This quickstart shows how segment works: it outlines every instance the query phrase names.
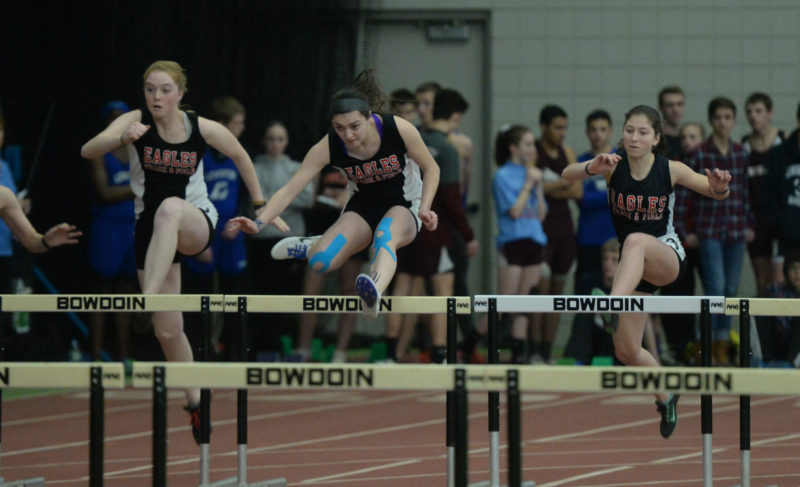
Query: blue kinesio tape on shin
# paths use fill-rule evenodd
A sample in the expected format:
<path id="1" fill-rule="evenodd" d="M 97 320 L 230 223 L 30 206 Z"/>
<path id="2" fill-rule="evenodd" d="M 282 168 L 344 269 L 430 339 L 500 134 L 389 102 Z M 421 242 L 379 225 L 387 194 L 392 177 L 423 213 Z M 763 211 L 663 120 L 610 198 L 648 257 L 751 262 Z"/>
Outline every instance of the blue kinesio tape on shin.
<path id="1" fill-rule="evenodd" d="M 318 273 L 324 273 L 329 267 L 331 262 L 347 242 L 346 238 L 342 234 L 338 234 L 330 244 L 324 251 L 316 253 L 309 261 L 309 265 L 312 270 Z M 315 268 L 315 264 L 322 263 L 322 267 L 318 269 Z"/>
<path id="2" fill-rule="evenodd" d="M 393 220 L 394 219 L 386 217 L 382 219 L 376 230 L 374 239 L 373 248 L 375 252 L 371 263 L 374 263 L 381 248 L 385 249 L 395 262 L 397 262 L 395 254 L 387 244 L 391 240 L 392 236 L 390 230 L 390 226 Z M 378 232 L 382 232 L 380 236 L 378 236 Z"/>

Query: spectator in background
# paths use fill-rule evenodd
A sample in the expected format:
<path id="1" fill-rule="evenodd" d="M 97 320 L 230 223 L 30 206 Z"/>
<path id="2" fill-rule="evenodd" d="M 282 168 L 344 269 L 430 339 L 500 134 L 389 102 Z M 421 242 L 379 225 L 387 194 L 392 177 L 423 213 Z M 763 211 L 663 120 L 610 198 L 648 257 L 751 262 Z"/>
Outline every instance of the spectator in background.
<path id="1" fill-rule="evenodd" d="M 184 292 L 192 294 L 210 293 L 229 294 L 241 294 L 244 289 L 242 283 L 247 264 L 244 235 L 239 232 L 229 232 L 226 228 L 227 221 L 239 214 L 243 201 L 240 175 L 233 160 L 211 146 L 203 157 L 204 178 L 209 198 L 217 209 L 220 224 L 216 226 L 214 239 L 209 247 L 198 256 L 185 259 L 183 269 Z M 211 118 L 224 126 L 238 139 L 244 131 L 246 112 L 244 106 L 237 100 L 229 95 L 213 100 L 211 107 Z M 221 322 L 215 321 L 212 330 L 212 353 L 223 354 L 234 361 L 238 356 L 238 337 L 230 328 L 222 329 Z M 202 336 L 199 315 L 193 314 L 186 317 L 187 329 L 192 330 L 193 337 L 200 340 Z"/>
<path id="2" fill-rule="evenodd" d="M 417 103 L 417 112 L 419 119 L 419 127 L 425 128 L 432 120 L 433 106 L 436 93 L 441 89 L 441 85 L 433 81 L 429 81 L 419 85 L 416 89 L 415 92 Z"/>
<path id="3" fill-rule="evenodd" d="M 681 151 L 680 134 L 679 134 L 684 114 L 685 94 L 681 88 L 673 85 L 664 87 L 659 93 L 658 99 L 659 103 L 659 109 L 663 118 L 663 129 L 666 143 L 669 152 L 668 157 L 674 160 L 683 160 L 683 154 Z"/>
<path id="4" fill-rule="evenodd" d="M 769 284 L 783 278 L 782 265 L 777 256 L 777 237 L 775 229 L 769 224 L 769 217 L 765 212 L 762 202 L 762 186 L 771 150 L 783 142 L 785 134 L 772 125 L 772 99 L 765 93 L 757 92 L 750 95 L 745 102 L 746 116 L 752 131 L 743 137 L 742 146 L 749 155 L 748 176 L 750 203 L 754 218 L 754 240 L 748 243 L 748 251 L 755 275 L 758 297 L 764 297 Z"/>
<path id="5" fill-rule="evenodd" d="M 717 169 L 729 171 L 731 175 L 731 187 L 736 189 L 729 198 L 722 200 L 702 198 L 692 193 L 685 204 L 695 209 L 695 237 L 690 232 L 685 238 L 697 238 L 699 247 L 699 262 L 705 295 L 734 297 L 738 289 L 743 260 L 745 243 L 753 240 L 753 215 L 751 211 L 747 177 L 748 156 L 743 147 L 731 139 L 731 132 L 736 123 L 736 107 L 733 101 L 724 97 L 716 97 L 708 104 L 708 115 L 713 134 L 686 158 L 686 164 L 697 173 Z M 730 365 L 730 317 L 722 315 L 712 315 L 712 362 L 718 365 Z M 680 214 L 685 215 L 684 209 Z"/>
<path id="6" fill-rule="evenodd" d="M 436 92 L 432 120 L 421 132 L 422 138 L 440 169 L 440 182 L 431 208 L 439 217 L 439 225 L 434 231 L 423 230 L 412 244 L 398 250 L 398 280 L 401 274 L 409 275 L 402 280 L 410 284 L 413 276 L 420 276 L 430 280 L 434 296 L 452 296 L 454 287 L 454 266 L 448 250 L 455 232 L 460 233 L 466 243 L 465 254 L 470 257 L 477 252 L 478 244 L 460 201 L 459 158 L 457 150 L 448 141 L 447 136 L 454 128 L 467 106 L 466 102 L 458 92 L 450 89 L 443 89 Z M 447 332 L 446 316 L 442 314 L 430 315 L 430 329 L 432 349 L 431 363 L 443 363 L 446 359 Z"/>
<path id="7" fill-rule="evenodd" d="M 689 190 L 682 186 L 676 186 L 674 190 L 676 199 L 674 225 L 686 254 L 686 271 L 681 274 L 675 282 L 662 288 L 661 295 L 686 296 L 694 295 L 696 284 L 695 272 L 698 268 L 698 241 L 695 229 L 695 208 L 689 206 L 692 202 Z M 693 312 L 686 314 L 660 314 L 661 325 L 665 335 L 668 347 L 662 347 L 661 359 L 667 366 L 671 360 L 692 365 L 699 363 L 697 354 L 700 345 L 696 343 L 697 335 L 696 329 L 697 317 Z M 705 140 L 705 130 L 703 124 L 692 122 L 683 123 L 680 132 L 681 150 L 686 158 Z"/>
<path id="8" fill-rule="evenodd" d="M 578 203 L 580 211 L 577 232 L 577 266 L 575 279 L 577 284 L 585 274 L 598 274 L 601 270 L 601 248 L 609 239 L 616 238 L 616 234 L 612 224 L 608 202 L 608 193 L 606 181 L 600 174 L 583 180 L 583 194 Z M 613 131 L 611 118 L 606 110 L 594 110 L 586 117 L 586 134 L 590 144 L 590 149 L 577 157 L 578 162 L 588 161 L 601 153 L 614 153 L 617 149 L 610 141 L 613 135 Z"/>
<path id="9" fill-rule="evenodd" d="M 535 166 L 536 150 L 533 132 L 522 124 L 501 128 L 496 138 L 495 147 L 495 162 L 499 166 L 493 181 L 493 190 L 498 222 L 497 248 L 505 260 L 505 265 L 501 264 L 498 270 L 499 285 L 498 290 L 501 295 L 528 295 L 539 283 L 541 266 L 547 241 L 542 222 L 547 217 L 548 207 L 545 198 L 541 171 Z M 512 316 L 512 362 L 518 364 L 528 363 L 530 359 L 527 338 L 529 327 L 528 314 L 519 313 Z"/>
<path id="10" fill-rule="evenodd" d="M 756 320 L 763 359 L 768 366 L 790 366 L 800 368 L 800 317 L 792 316 L 769 317 L 765 316 L 757 316 Z M 786 254 L 784 262 L 785 280 L 781 283 L 771 283 L 767 288 L 766 297 L 784 299 L 800 299 L 800 254 L 796 249 Z"/>
<path id="11" fill-rule="evenodd" d="M 88 246 L 90 264 L 96 276 L 94 292 L 105 294 L 136 294 L 139 288 L 136 278 L 136 263 L 134 249 L 134 230 L 135 224 L 134 195 L 130 187 L 129 154 L 126 147 L 119 147 L 101 157 L 87 160 L 90 179 L 95 191 L 95 200 L 91 210 L 92 215 Z M 115 358 L 121 361 L 131 358 L 129 347 L 130 331 L 133 314 L 118 312 L 114 313 L 89 313 L 88 318 L 92 331 L 91 349 L 94 360 L 100 360 L 103 347 L 106 321 L 113 323 L 117 344 Z M 130 111 L 126 103 L 119 100 L 107 102 L 100 113 L 105 127 L 121 115 Z"/>
<path id="12" fill-rule="evenodd" d="M 474 146 L 472 139 L 467 135 L 460 131 L 461 123 L 469 105 L 464 99 L 463 110 L 454 114 L 452 130 L 449 132 L 447 140 L 456 149 L 459 159 L 459 186 L 460 190 L 459 203 L 467 214 L 467 198 L 472 179 Z M 467 243 L 460 232 L 455 232 L 448 250 L 454 266 L 454 282 L 453 293 L 457 296 L 467 296 L 471 295 L 467 282 L 470 255 L 467 250 Z M 472 363 L 482 363 L 486 360 L 476 351 L 477 344 L 486 333 L 477 331 L 472 314 L 460 314 L 457 318 L 463 337 L 460 347 L 465 362 Z M 459 92 L 459 96 L 463 97 Z"/>
<path id="13" fill-rule="evenodd" d="M 598 356 L 614 356 L 614 349 L 612 336 L 604 330 L 603 319 L 600 313 L 583 313 L 575 315 L 569 338 L 563 356 L 575 359 L 579 364 L 587 365 L 592 363 L 592 358 Z M 576 283 L 575 291 L 576 295 L 607 295 L 611 293 L 611 287 L 619 264 L 620 244 L 615 236 L 603 244 L 600 249 L 601 263 L 601 272 L 594 271 L 583 274 Z"/>
<path id="14" fill-rule="evenodd" d="M 785 256 L 794 251 L 800 251 L 800 194 L 800 129 L 795 129 L 782 144 L 773 148 L 771 152 L 761 194 L 764 207 L 764 215 L 770 225 L 776 229 L 779 239 L 779 254 Z M 797 114 L 800 123 L 800 105 Z"/>
<path id="15" fill-rule="evenodd" d="M 247 239 L 247 253 L 254 293 L 269 295 L 295 295 L 300 293 L 302 286 L 303 267 L 299 262 L 291 260 L 277 260 L 270 257 L 271 248 L 287 235 L 277 228 L 267 225 L 261 232 L 249 235 Z M 294 160 L 285 153 L 289 140 L 287 128 L 281 121 L 272 121 L 265 127 L 263 141 L 266 152 L 254 158 L 255 173 L 264 196 L 268 200 L 293 177 L 300 167 L 300 162 Z M 279 336 L 294 334 L 294 317 L 286 314 L 259 315 L 252 329 L 254 346 L 255 351 L 277 350 L 280 346 Z M 290 226 L 289 236 L 306 236 L 306 230 L 303 211 L 312 206 L 314 199 L 314 183 L 310 182 L 304 186 L 281 214 L 281 218 Z M 273 276 L 282 276 L 278 280 Z"/>
<path id="16" fill-rule="evenodd" d="M 404 87 L 393 91 L 390 96 L 391 100 L 391 108 L 392 112 L 414 125 L 418 125 L 418 117 L 417 108 L 418 102 L 414 93 Z"/>
<path id="17" fill-rule="evenodd" d="M 540 278 L 539 294 L 563 294 L 568 274 L 576 257 L 576 241 L 574 225 L 568 203 L 570 199 L 579 200 L 583 195 L 583 185 L 580 181 L 570 182 L 561 178 L 561 172 L 568 166 L 576 163 L 574 152 L 564 144 L 568 124 L 567 113 L 558 105 L 547 105 L 540 111 L 540 122 L 541 136 L 535 143 L 538 160 L 537 166 L 542 172 L 543 186 L 547 201 L 548 210 L 544 225 L 547 241 L 544 257 L 550 272 L 549 276 Z M 531 363 L 549 362 L 552 344 L 556 335 L 561 315 L 555 313 L 535 314 L 530 335 L 531 343 Z"/>
<path id="18" fill-rule="evenodd" d="M 14 256 L 16 246 L 10 229 L 4 221 L 0 219 L 0 294 L 25 293 L 32 292 L 26 276 L 30 274 L 30 259 L 21 259 Z M 6 360 L 16 360 L 20 359 L 25 340 L 30 337 L 30 322 L 24 323 L 15 323 L 12 313 L 0 313 L 0 330 L 5 334 Z M 0 158 L 0 186 L 7 188 L 13 196 L 19 193 L 9 164 L 4 160 Z M 3 146 L 5 137 L 5 119 L 0 112 L 0 150 Z M 25 215 L 30 211 L 30 201 L 22 198 L 19 202 Z"/>

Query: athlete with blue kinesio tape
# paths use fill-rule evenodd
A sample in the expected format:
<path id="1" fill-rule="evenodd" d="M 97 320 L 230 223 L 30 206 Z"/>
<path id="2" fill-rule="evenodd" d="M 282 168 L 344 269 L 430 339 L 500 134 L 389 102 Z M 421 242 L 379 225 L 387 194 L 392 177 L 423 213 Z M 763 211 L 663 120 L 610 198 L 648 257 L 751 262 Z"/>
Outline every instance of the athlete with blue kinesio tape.
<path id="1" fill-rule="evenodd" d="M 438 223 L 437 214 L 430 209 L 439 182 L 439 169 L 416 128 L 405 120 L 383 112 L 388 100 L 378 87 L 372 69 L 359 74 L 353 88 L 339 91 L 332 98 L 330 108 L 332 128 L 306 155 L 300 168 L 286 185 L 272 196 L 264 209 L 259 211 L 255 221 L 242 216 L 231 220 L 230 225 L 239 226 L 244 232 L 257 233 L 267 221 L 271 221 L 282 212 L 302 189 L 329 163 L 342 170 L 357 189 L 346 205 L 337 221 L 322 236 L 285 238 L 273 247 L 272 256 L 277 259 L 308 259 L 311 269 L 321 273 L 336 269 L 352 255 L 372 244 L 370 275 L 362 274 L 356 278 L 356 289 L 363 302 L 363 310 L 368 316 L 377 317 L 381 294 L 389 286 L 397 265 L 396 249 L 412 243 L 423 223 L 428 230 L 434 230 Z"/>

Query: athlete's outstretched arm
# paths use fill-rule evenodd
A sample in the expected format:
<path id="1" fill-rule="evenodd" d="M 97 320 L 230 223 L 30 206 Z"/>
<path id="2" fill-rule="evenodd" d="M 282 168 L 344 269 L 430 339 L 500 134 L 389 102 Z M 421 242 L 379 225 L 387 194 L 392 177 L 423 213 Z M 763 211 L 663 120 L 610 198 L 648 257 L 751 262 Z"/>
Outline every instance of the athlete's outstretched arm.
<path id="1" fill-rule="evenodd" d="M 599 154 L 590 160 L 580 163 L 568 164 L 562 172 L 561 177 L 569 182 L 579 181 L 595 175 L 603 174 L 608 181 L 616 165 L 622 158 L 617 154 Z"/>
<path id="2" fill-rule="evenodd" d="M 225 127 L 220 123 L 202 117 L 198 117 L 198 123 L 201 134 L 207 143 L 228 157 L 233 160 L 251 197 L 252 201 L 263 201 L 263 196 L 255 171 L 252 161 L 250 157 L 241 145 L 237 138 Z"/>
<path id="3" fill-rule="evenodd" d="M 0 186 L 0 216 L 8 226 L 12 233 L 28 251 L 35 253 L 44 253 L 50 248 L 68 244 L 74 244 L 78 242 L 77 237 L 83 234 L 75 226 L 64 223 L 58 224 L 47 231 L 44 235 L 37 232 L 25 215 L 17 198 L 9 188 Z"/>
<path id="4" fill-rule="evenodd" d="M 729 171 L 725 170 L 715 169 L 712 171 L 705 169 L 706 176 L 695 172 L 683 163 L 678 161 L 669 161 L 671 177 L 674 184 L 679 184 L 707 197 L 719 200 L 726 199 L 730 194 L 729 184 L 731 180 L 731 175 Z"/>
<path id="5" fill-rule="evenodd" d="M 121 115 L 115 119 L 102 131 L 83 145 L 81 149 L 81 156 L 88 159 L 93 159 L 101 157 L 105 154 L 123 145 L 125 145 L 139 139 L 151 127 L 141 123 L 141 111 L 137 109 Z"/>
<path id="6" fill-rule="evenodd" d="M 296 196 L 310 183 L 314 180 L 323 167 L 330 163 L 328 144 L 328 137 L 327 135 L 308 151 L 299 169 L 282 188 L 275 192 L 265 206 L 257 212 L 256 219 L 262 222 L 271 222 L 284 232 L 289 232 L 289 227 L 279 216 L 289 205 Z M 245 217 L 237 217 L 230 220 L 231 229 L 238 227 L 247 233 L 257 233 L 261 230 L 263 223 L 259 224 Z"/>
<path id="7" fill-rule="evenodd" d="M 438 187 L 440 172 L 437 164 L 424 143 L 418 130 L 412 124 L 398 116 L 394 116 L 398 130 L 405 143 L 407 152 L 424 173 L 421 202 L 418 214 L 427 229 L 435 230 L 438 224 L 438 216 L 430 208 Z"/>

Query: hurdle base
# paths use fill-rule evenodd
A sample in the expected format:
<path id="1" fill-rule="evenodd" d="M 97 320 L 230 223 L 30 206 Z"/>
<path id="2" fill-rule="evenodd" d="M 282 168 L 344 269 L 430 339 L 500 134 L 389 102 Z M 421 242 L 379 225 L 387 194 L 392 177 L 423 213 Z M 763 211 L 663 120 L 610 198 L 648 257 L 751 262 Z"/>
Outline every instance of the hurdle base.
<path id="1" fill-rule="evenodd" d="M 491 487 L 491 482 L 489 481 L 483 481 L 481 482 L 469 484 L 469 487 Z M 535 481 L 525 481 L 521 483 L 521 487 L 535 487 L 536 484 Z M 502 487 L 506 487 L 508 486 L 504 486 Z"/>
<path id="2" fill-rule="evenodd" d="M 253 483 L 241 484 L 235 476 L 231 478 L 225 479 L 210 484 L 206 487 L 287 487 L 287 482 L 285 478 L 280 478 L 272 479 Z M 4 487 L 1 484 L 0 487 Z"/>
<path id="3" fill-rule="evenodd" d="M 38 477 L 34 478 L 23 480 L 4 482 L 2 478 L 0 478 L 0 487 L 45 487 L 45 478 Z"/>

